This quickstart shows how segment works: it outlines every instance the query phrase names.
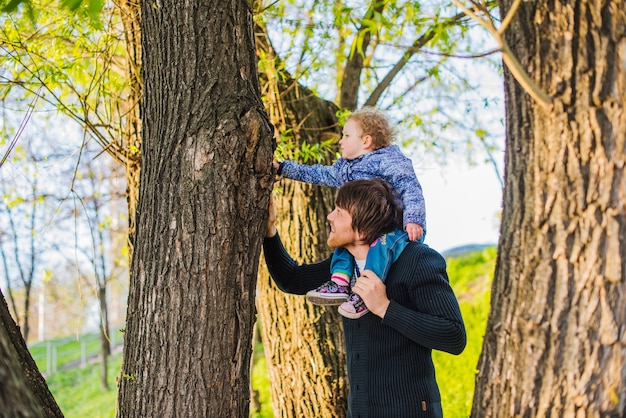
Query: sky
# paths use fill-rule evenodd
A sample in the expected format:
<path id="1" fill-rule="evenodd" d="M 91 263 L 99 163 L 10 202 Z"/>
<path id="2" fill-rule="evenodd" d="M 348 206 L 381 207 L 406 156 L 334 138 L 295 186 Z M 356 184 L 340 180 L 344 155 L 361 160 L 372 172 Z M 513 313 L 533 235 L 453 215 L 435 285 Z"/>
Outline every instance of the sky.
<path id="1" fill-rule="evenodd" d="M 487 164 L 471 167 L 461 158 L 452 157 L 445 167 L 434 165 L 427 167 L 415 165 L 415 170 L 423 190 L 426 206 L 427 235 L 425 241 L 429 246 L 441 252 L 460 246 L 470 244 L 497 244 L 499 235 L 499 222 L 502 205 L 502 188 L 493 167 Z"/>

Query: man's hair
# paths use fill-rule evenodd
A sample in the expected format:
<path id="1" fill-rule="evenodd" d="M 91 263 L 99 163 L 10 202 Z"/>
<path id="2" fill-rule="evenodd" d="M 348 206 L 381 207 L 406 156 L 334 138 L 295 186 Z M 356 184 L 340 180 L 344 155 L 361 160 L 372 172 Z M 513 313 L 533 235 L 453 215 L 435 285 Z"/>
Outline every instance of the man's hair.
<path id="1" fill-rule="evenodd" d="M 361 233 L 365 242 L 370 243 L 383 234 L 402 228 L 403 222 L 402 208 L 399 204 L 392 187 L 386 182 L 380 179 L 356 180 L 345 183 L 338 191 L 335 202 L 336 206 L 348 211 L 352 217 L 352 228 Z"/>
<path id="2" fill-rule="evenodd" d="M 375 150 L 391 145 L 394 139 L 395 132 L 391 125 L 387 116 L 379 109 L 372 107 L 365 107 L 351 113 L 347 120 L 352 120 L 358 123 L 362 130 L 364 135 L 371 135 Z"/>

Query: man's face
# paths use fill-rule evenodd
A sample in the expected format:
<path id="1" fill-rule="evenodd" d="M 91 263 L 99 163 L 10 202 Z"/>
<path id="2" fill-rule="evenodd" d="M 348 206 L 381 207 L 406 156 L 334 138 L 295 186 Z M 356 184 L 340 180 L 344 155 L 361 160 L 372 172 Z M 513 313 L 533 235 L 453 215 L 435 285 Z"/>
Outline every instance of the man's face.
<path id="1" fill-rule="evenodd" d="M 327 217 L 330 223 L 330 232 L 326 243 L 331 247 L 336 248 L 341 247 L 348 248 L 356 244 L 359 240 L 359 236 L 356 230 L 352 229 L 352 217 L 348 211 L 336 206 L 335 208 Z"/>

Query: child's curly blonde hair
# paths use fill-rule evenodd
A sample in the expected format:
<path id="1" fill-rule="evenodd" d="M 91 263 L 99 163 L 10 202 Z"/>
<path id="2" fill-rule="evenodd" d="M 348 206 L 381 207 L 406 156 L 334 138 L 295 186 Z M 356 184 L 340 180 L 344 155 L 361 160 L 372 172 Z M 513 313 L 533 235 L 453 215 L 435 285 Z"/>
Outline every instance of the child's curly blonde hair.
<path id="1" fill-rule="evenodd" d="M 395 131 L 391 126 L 388 117 L 379 109 L 372 107 L 365 107 L 351 113 L 347 120 L 352 120 L 358 123 L 362 130 L 364 135 L 371 135 L 375 149 L 379 149 L 391 145 L 395 137 Z"/>

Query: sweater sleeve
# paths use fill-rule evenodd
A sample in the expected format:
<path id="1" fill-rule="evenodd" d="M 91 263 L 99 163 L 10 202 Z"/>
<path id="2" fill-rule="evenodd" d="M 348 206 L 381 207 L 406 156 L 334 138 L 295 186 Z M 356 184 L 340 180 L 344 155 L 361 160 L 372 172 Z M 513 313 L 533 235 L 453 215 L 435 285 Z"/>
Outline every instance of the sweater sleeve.
<path id="1" fill-rule="evenodd" d="M 312 165 L 300 164 L 293 161 L 285 161 L 280 163 L 281 168 L 280 175 L 286 178 L 311 184 L 328 186 L 336 188 L 340 187 L 343 183 L 339 172 L 339 168 L 342 159 L 340 159 L 332 165 L 328 166 L 317 164 Z"/>
<path id="2" fill-rule="evenodd" d="M 298 264 L 289 254 L 284 247 L 278 233 L 274 237 L 264 238 L 263 251 L 265 259 L 270 275 L 278 287 L 283 291 L 287 293 L 298 294 L 302 295 L 309 291 L 318 287 L 330 279 L 330 258 L 317 263 L 307 264 Z"/>
<path id="3" fill-rule="evenodd" d="M 424 245 L 420 245 L 420 249 L 412 263 L 403 263 L 401 280 L 408 282 L 409 296 L 416 308 L 410 308 L 392 300 L 383 319 L 383 324 L 392 327 L 413 341 L 425 347 L 459 355 L 465 347 L 467 338 L 464 324 L 457 299 L 449 283 L 444 259 L 440 254 Z"/>

